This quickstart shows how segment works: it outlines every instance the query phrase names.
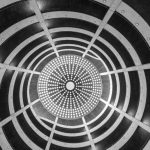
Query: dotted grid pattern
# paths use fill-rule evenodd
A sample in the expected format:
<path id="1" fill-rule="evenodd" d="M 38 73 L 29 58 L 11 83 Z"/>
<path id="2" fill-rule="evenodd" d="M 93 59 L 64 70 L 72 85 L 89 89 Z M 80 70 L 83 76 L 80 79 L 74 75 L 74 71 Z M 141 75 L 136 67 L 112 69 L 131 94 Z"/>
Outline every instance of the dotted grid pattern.
<path id="1" fill-rule="evenodd" d="M 91 112 L 96 106 L 100 99 L 102 91 L 101 82 L 101 78 L 99 73 L 95 67 L 89 61 L 84 58 L 78 56 L 72 55 L 66 55 L 54 59 L 48 63 L 44 69 L 43 69 L 38 82 L 38 91 L 40 99 L 44 107 L 52 114 L 61 118 L 69 119 L 73 119 L 81 117 Z M 69 82 L 71 82 L 76 86 L 71 90 L 67 89 L 65 85 Z"/>

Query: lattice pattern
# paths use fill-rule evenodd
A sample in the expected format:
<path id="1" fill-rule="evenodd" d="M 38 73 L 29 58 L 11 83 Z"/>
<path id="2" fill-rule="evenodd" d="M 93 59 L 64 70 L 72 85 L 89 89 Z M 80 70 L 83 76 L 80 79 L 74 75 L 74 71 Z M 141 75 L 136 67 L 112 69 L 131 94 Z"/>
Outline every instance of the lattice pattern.
<path id="1" fill-rule="evenodd" d="M 58 117 L 72 119 L 80 117 L 85 115 L 95 108 L 100 99 L 102 91 L 101 84 L 101 80 L 100 75 L 95 67 L 87 60 L 78 56 L 72 55 L 68 55 L 60 57 L 59 57 L 51 61 L 50 62 L 43 70 L 41 75 L 39 79 L 38 86 L 39 97 L 40 97 L 42 103 L 47 110 Z"/>

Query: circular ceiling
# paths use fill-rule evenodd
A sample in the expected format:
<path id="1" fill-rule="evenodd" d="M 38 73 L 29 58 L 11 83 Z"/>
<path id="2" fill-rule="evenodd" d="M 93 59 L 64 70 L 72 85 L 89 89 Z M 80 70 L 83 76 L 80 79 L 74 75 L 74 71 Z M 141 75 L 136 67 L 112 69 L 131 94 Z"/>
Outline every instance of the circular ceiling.
<path id="1" fill-rule="evenodd" d="M 0 5 L 0 109 L 0 150 L 35 150 L 122 150 L 150 150 L 150 42 L 150 2 L 146 0 L 75 0 L 1 0 Z"/>
<path id="2" fill-rule="evenodd" d="M 101 80 L 100 75 L 96 68 L 87 60 L 81 57 L 70 55 L 66 55 L 54 59 L 48 63 L 42 71 L 38 82 L 38 91 L 40 100 L 45 108 L 51 113 L 56 116 L 61 117 L 59 118 L 71 119 L 80 118 L 78 117 L 84 116 L 95 108 L 100 99 L 102 91 L 101 86 Z"/>

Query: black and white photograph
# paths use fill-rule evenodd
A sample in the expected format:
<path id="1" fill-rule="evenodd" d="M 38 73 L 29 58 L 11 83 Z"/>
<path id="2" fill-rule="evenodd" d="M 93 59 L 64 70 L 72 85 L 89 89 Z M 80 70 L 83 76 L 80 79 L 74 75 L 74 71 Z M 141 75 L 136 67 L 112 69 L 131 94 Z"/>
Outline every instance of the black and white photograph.
<path id="1" fill-rule="evenodd" d="M 150 0 L 0 0 L 0 150 L 150 150 Z"/>

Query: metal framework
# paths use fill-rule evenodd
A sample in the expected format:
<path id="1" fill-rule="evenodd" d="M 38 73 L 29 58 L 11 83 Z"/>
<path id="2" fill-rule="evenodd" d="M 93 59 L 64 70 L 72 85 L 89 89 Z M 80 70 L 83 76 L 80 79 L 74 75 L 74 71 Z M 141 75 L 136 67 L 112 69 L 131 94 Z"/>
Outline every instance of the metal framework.
<path id="1" fill-rule="evenodd" d="M 7 118 L 1 121 L 0 123 L 0 127 L 4 126 L 6 124 L 14 118 L 15 118 L 19 115 L 25 111 L 30 107 L 36 103 L 40 101 L 40 99 L 38 99 L 36 100 L 24 107 L 18 111 L 12 114 Z"/>
<path id="2" fill-rule="evenodd" d="M 141 71 L 145 70 L 150 69 L 150 64 L 145 64 L 143 65 L 130 67 L 116 70 L 111 71 L 102 73 L 100 73 L 101 76 L 113 74 L 125 72 L 137 71 Z"/>
<path id="3" fill-rule="evenodd" d="M 84 125 L 89 139 L 92 149 L 92 150 L 96 150 L 96 148 L 94 142 L 90 133 L 90 130 L 89 130 L 86 122 L 84 117 L 82 117 L 82 120 Z"/>
<path id="4" fill-rule="evenodd" d="M 117 8 L 121 5 L 122 6 L 121 0 L 114 0 L 111 5 L 103 20 L 101 22 L 97 30 L 93 36 L 92 39 L 89 44 L 82 56 L 83 57 L 85 57 L 90 50 L 90 49 L 94 44 L 94 43 L 104 28 L 106 27 L 107 23 L 115 11 L 121 11 L 121 8 Z M 59 57 L 58 50 L 57 52 L 57 47 L 55 46 L 54 41 L 51 36 L 51 34 L 46 25 L 45 22 L 44 18 L 40 10 L 36 1 L 37 0 L 30 0 L 31 5 L 36 15 L 36 16 L 42 27 L 46 36 L 47 36 L 50 43 L 51 44 L 54 51 L 58 58 Z M 101 100 L 101 101 L 111 108 L 119 113 L 123 117 L 125 117 L 132 121 L 137 126 L 139 126 L 144 129 L 150 133 L 150 127 L 139 120 L 131 116 L 125 112 L 121 110 L 102 99 Z M 138 71 L 142 71 L 148 69 L 150 69 L 150 64 L 143 64 L 145 65 L 140 65 L 111 71 L 107 72 L 104 72 L 99 75 L 103 76 L 106 75 L 117 74 L 123 72 Z M 27 110 L 30 107 L 39 101 L 39 99 L 35 100 L 35 101 L 24 107 L 18 111 L 12 114 L 7 118 L 0 122 L 0 129 L 11 120 L 15 118 L 20 114 Z M 21 68 L 19 67 L 11 66 L 7 64 L 3 63 L 0 63 L 0 68 L 5 69 L 17 71 L 22 71 L 20 72 L 35 74 L 40 75 L 40 72 L 30 70 Z M 87 126 L 87 124 L 84 117 L 82 117 L 83 122 L 88 136 L 89 138 L 90 143 L 93 150 L 96 150 L 94 141 L 93 140 L 91 136 L 90 131 Z M 48 140 L 47 147 L 46 145 L 46 150 L 48 150 L 50 147 L 54 133 L 55 133 L 55 128 L 57 124 L 58 118 L 56 117 L 52 130 L 52 131 Z M 8 3 L 13 3 L 8 0 L 6 1 L 3 0 L 3 6 L 8 5 Z M 148 143 L 144 149 L 144 150 L 148 150 L 150 143 L 149 141 Z M 13 2 L 20 1 L 18 0 L 13 0 Z"/>
<path id="5" fill-rule="evenodd" d="M 55 122 L 54 122 L 52 130 L 48 141 L 46 146 L 45 150 L 49 150 L 51 145 L 53 136 L 55 132 L 56 124 L 57 126 L 58 117 L 56 117 L 55 120 Z"/>
<path id="6" fill-rule="evenodd" d="M 97 38 L 100 34 L 109 20 L 112 16 L 113 14 L 120 4 L 122 0 L 114 0 L 111 5 L 108 11 L 104 17 L 104 18 L 100 24 L 96 32 L 92 38 L 92 39 L 87 48 L 82 57 L 86 57 L 85 56 L 88 52 L 94 43 Z"/>
<path id="7" fill-rule="evenodd" d="M 30 0 L 30 2 L 34 12 L 35 12 L 36 15 L 38 20 L 39 20 L 40 24 L 44 31 L 46 36 L 47 36 L 48 39 L 53 48 L 53 49 L 57 56 L 58 58 L 59 55 L 55 45 L 49 31 L 46 25 L 43 17 L 38 5 L 36 1 L 37 0 Z"/>
<path id="8" fill-rule="evenodd" d="M 5 69 L 17 71 L 20 72 L 18 71 L 22 72 L 34 74 L 40 75 L 40 72 L 30 70 L 21 68 L 19 67 L 12 66 L 5 64 L 0 63 L 0 68 Z"/>

